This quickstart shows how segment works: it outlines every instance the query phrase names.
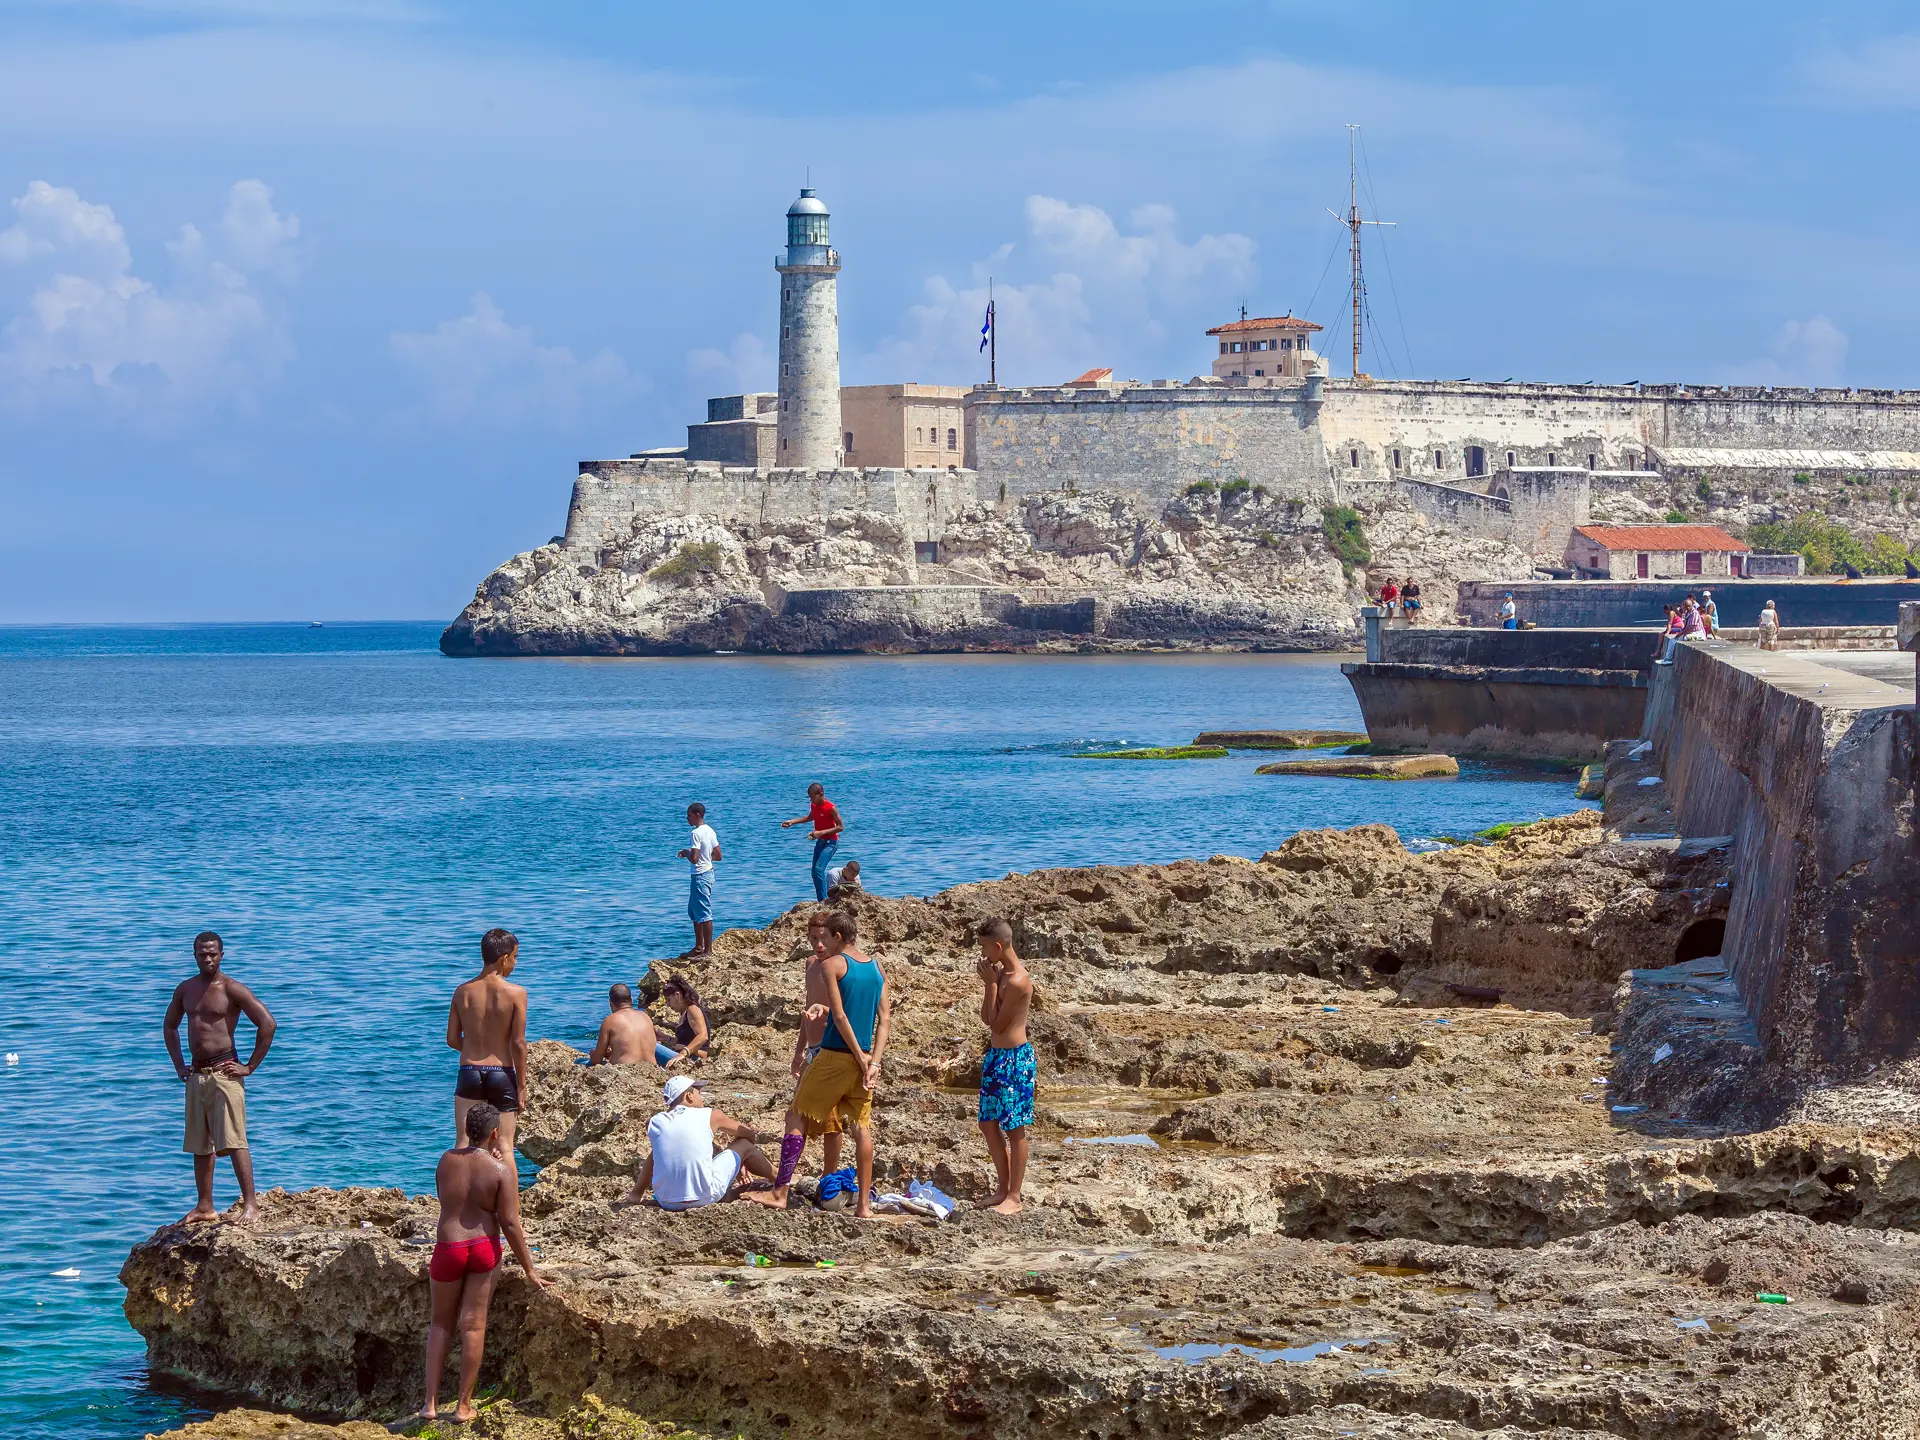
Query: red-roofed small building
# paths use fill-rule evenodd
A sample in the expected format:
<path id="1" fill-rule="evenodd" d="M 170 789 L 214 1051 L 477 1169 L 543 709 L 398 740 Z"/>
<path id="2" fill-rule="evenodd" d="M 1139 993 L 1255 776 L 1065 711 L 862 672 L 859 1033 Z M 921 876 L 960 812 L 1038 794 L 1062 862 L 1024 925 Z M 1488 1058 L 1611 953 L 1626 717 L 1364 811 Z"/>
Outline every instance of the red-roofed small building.
<path id="1" fill-rule="evenodd" d="M 1305 379 L 1315 357 L 1309 344 L 1309 335 L 1322 329 L 1319 324 L 1289 316 L 1244 319 L 1210 329 L 1206 334 L 1219 340 L 1219 353 L 1212 365 L 1212 375 L 1222 378 Z"/>
<path id="2" fill-rule="evenodd" d="M 1750 547 L 1716 526 L 1673 523 L 1634 525 L 1587 524 L 1573 528 L 1565 554 L 1565 562 L 1582 578 L 1674 580 L 1698 576 L 1715 577 L 1741 576 Z"/>

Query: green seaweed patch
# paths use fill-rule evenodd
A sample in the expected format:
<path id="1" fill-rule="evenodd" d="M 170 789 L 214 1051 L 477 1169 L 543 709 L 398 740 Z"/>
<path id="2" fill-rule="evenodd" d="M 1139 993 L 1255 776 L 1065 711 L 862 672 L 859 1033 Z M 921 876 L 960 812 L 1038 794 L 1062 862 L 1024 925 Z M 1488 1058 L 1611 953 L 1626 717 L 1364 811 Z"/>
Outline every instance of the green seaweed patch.
<path id="1" fill-rule="evenodd" d="M 1503 822 L 1476 832 L 1472 838 L 1483 843 L 1495 843 L 1505 839 L 1517 832 L 1530 828 L 1539 822 Z"/>
<path id="2" fill-rule="evenodd" d="M 1091 759 L 1163 760 L 1209 759 L 1226 758 L 1230 753 L 1227 748 L 1216 746 L 1176 746 L 1079 753 L 1070 758 Z"/>

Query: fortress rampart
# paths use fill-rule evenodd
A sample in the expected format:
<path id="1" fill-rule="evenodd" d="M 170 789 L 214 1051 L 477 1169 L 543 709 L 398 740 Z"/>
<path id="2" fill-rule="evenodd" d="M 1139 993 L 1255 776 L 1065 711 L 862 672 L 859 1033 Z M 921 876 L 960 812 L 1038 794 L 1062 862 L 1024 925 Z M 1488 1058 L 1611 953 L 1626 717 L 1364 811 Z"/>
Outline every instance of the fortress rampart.
<path id="1" fill-rule="evenodd" d="M 591 549 L 630 534 L 636 522 L 667 516 L 702 516 L 765 528 L 853 509 L 897 517 L 915 540 L 938 541 L 952 517 L 977 502 L 975 477 L 972 471 L 887 469 L 837 470 L 757 469 L 696 464 L 677 459 L 643 458 L 581 462 L 568 514 L 566 538 L 569 545 Z"/>
<path id="2" fill-rule="evenodd" d="M 1198 480 L 1246 479 L 1298 499 L 1337 498 L 1348 483 L 1408 480 L 1479 487 L 1498 469 L 1586 469 L 1615 479 L 1663 468 L 1667 451 L 1684 468 L 1710 455 L 1720 470 L 1791 472 L 1852 466 L 1881 475 L 1908 474 L 1920 458 L 1920 392 L 1739 386 L 1579 385 L 1465 381 L 1353 381 L 1308 379 L 1294 384 L 1169 383 L 1110 385 L 1092 389 L 975 389 L 967 401 L 969 453 L 986 493 L 1113 485 L 1164 500 Z M 1807 453 L 1829 452 L 1828 464 L 1809 467 Z"/>

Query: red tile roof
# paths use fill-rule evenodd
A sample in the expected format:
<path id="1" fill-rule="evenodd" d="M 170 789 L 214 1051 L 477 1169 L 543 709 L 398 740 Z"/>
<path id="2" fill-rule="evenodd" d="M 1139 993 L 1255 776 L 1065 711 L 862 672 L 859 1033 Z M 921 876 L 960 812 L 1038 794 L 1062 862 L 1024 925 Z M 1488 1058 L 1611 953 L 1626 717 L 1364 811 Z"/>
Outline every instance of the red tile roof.
<path id="1" fill-rule="evenodd" d="M 1609 525 L 1590 525 L 1575 527 L 1576 534 L 1609 550 L 1660 552 L 1698 551 L 1707 552 L 1746 552 L 1752 548 L 1718 527 L 1707 525 L 1677 523 L 1623 526 Z"/>
<path id="2" fill-rule="evenodd" d="M 1244 319 L 1210 329 L 1205 332 L 1207 336 L 1275 328 L 1305 331 L 1319 331 L 1324 327 L 1315 323 L 1287 315 L 1288 316 Z"/>
<path id="3" fill-rule="evenodd" d="M 1113 373 L 1112 367 L 1091 369 L 1075 379 L 1066 383 L 1067 388 L 1079 387 L 1090 388 L 1109 380 Z"/>

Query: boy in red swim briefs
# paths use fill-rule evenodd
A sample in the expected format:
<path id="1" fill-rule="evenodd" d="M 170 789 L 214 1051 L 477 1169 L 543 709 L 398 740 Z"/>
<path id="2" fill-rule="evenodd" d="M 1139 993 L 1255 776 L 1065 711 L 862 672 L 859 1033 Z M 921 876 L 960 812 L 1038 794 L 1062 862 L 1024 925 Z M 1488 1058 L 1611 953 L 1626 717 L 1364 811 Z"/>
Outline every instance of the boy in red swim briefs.
<path id="1" fill-rule="evenodd" d="M 436 1242 L 429 1265 L 433 1308 L 426 1348 L 425 1403 L 420 1413 L 425 1419 L 435 1419 L 442 1368 L 456 1325 L 461 1336 L 459 1395 L 453 1419 L 464 1424 L 476 1415 L 472 1399 L 483 1353 L 487 1315 L 502 1253 L 501 1240 L 503 1233 L 530 1282 L 543 1289 L 550 1283 L 535 1269 L 519 1220 L 516 1171 L 502 1150 L 499 1111 L 482 1101 L 468 1108 L 464 1120 L 469 1145 L 444 1152 L 436 1171 L 436 1188 L 441 1207 Z"/>

